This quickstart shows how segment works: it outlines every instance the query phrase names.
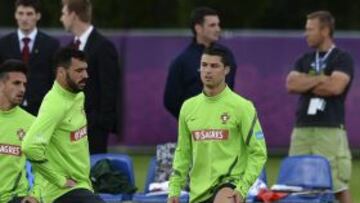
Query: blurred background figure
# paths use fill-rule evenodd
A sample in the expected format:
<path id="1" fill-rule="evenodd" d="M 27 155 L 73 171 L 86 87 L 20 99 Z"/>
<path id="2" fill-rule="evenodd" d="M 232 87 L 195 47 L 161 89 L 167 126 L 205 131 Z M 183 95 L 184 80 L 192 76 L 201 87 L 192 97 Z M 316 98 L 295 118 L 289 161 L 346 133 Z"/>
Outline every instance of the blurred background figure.
<path id="1" fill-rule="evenodd" d="M 229 54 L 231 67 L 230 73 L 226 77 L 226 83 L 232 90 L 234 86 L 234 80 L 237 67 L 234 57 L 230 50 L 217 43 L 220 37 L 221 29 L 219 16 L 216 10 L 206 7 L 200 7 L 193 10 L 191 14 L 191 29 L 194 36 L 191 43 L 188 46 L 182 53 L 173 60 L 170 66 L 166 83 L 164 97 L 164 104 L 167 110 L 176 118 L 178 118 L 181 106 L 185 100 L 200 93 L 202 90 L 202 85 L 199 72 L 200 64 L 200 60 L 203 50 L 208 47 L 214 46 L 225 48 Z"/>
<path id="2" fill-rule="evenodd" d="M 88 124 L 88 131 L 90 151 L 91 154 L 103 153 L 107 153 L 107 144 L 109 133 L 115 132 L 117 121 L 117 113 L 116 109 L 117 97 L 121 93 L 118 88 L 119 82 L 119 63 L 118 54 L 113 43 L 100 34 L 91 23 L 92 13 L 92 3 L 88 0 L 63 0 L 62 14 L 60 19 L 66 31 L 70 32 L 75 36 L 70 46 L 85 52 L 87 58 L 89 78 L 85 88 L 85 108 Z"/>
<path id="3" fill-rule="evenodd" d="M 351 156 L 348 144 L 347 134 L 345 128 L 345 101 L 348 91 L 351 86 L 354 73 L 353 60 L 350 54 L 335 46 L 333 37 L 335 25 L 335 18 L 327 11 L 319 11 L 308 14 L 305 29 L 305 36 L 309 47 L 316 50 L 306 53 L 296 61 L 294 70 L 289 73 L 286 84 L 287 89 L 290 93 L 299 94 L 300 96 L 297 110 L 295 127 L 292 133 L 289 155 L 315 154 L 324 156 L 331 162 L 333 177 L 334 191 L 338 200 L 342 203 L 351 203 L 348 183 L 351 177 Z"/>
<path id="4" fill-rule="evenodd" d="M 37 115 L 39 107 L 44 96 L 51 87 L 54 79 L 53 66 L 52 60 L 55 53 L 59 47 L 59 43 L 55 38 L 51 37 L 38 29 L 37 24 L 41 17 L 40 4 L 39 0 L 15 0 L 15 10 L 14 14 L 18 28 L 16 32 L 13 32 L 5 36 L 0 39 L 0 63 L 7 59 L 20 59 L 28 66 L 28 77 L 27 90 L 25 94 L 23 102 L 21 105 L 25 110 L 34 115 Z"/>

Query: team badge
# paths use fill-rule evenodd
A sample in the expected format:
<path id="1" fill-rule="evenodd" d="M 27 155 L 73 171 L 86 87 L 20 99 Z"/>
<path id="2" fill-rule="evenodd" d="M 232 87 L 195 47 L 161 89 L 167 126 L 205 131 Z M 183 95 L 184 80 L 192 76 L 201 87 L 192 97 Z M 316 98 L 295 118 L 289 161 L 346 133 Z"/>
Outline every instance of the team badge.
<path id="1" fill-rule="evenodd" d="M 226 112 L 224 113 L 220 116 L 221 121 L 222 119 L 222 124 L 226 124 L 227 122 L 230 118 L 229 114 Z"/>
<path id="2" fill-rule="evenodd" d="M 24 129 L 21 128 L 17 130 L 17 135 L 20 141 L 22 141 L 25 135 L 25 133 Z"/>

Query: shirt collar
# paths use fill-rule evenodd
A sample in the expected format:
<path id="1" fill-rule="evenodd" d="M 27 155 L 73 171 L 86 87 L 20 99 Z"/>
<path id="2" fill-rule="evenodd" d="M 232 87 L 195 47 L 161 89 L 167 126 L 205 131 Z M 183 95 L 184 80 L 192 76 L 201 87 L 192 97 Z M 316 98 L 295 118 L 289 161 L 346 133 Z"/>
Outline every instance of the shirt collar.
<path id="1" fill-rule="evenodd" d="M 30 39 L 31 41 L 29 42 L 34 42 L 35 40 L 35 38 L 38 32 L 37 28 L 34 28 L 29 35 L 25 35 L 19 28 L 17 31 L 18 38 L 21 43 L 23 41 L 21 40 L 25 37 L 31 38 Z"/>
<path id="2" fill-rule="evenodd" d="M 64 96 L 69 98 L 73 98 L 77 96 L 77 93 L 70 92 L 70 91 L 61 86 L 58 82 L 58 81 L 55 80 L 55 81 L 53 85 L 53 89 L 60 94 Z"/>
<path id="3" fill-rule="evenodd" d="M 205 49 L 205 45 L 201 44 L 196 41 L 195 36 L 192 40 L 192 44 L 191 42 L 192 46 L 193 46 L 201 50 Z M 217 43 L 218 42 L 214 42 L 212 43 L 211 43 L 210 47 L 212 47 L 216 45 Z"/>
<path id="4" fill-rule="evenodd" d="M 75 42 L 78 38 L 79 39 L 81 43 L 79 47 L 80 48 L 78 49 L 83 51 L 85 47 L 87 41 L 90 35 L 94 28 L 91 24 L 86 31 L 79 36 L 76 36 L 74 40 Z"/>
<path id="5" fill-rule="evenodd" d="M 231 93 L 231 89 L 226 85 L 226 87 L 218 94 L 214 96 L 208 96 L 204 94 L 206 93 L 202 92 L 202 95 L 205 100 L 206 101 L 210 102 L 214 102 L 222 98 Z"/>
<path id="6" fill-rule="evenodd" d="M 15 106 L 15 107 L 11 109 L 6 111 L 5 110 L 1 110 L 0 108 L 0 116 L 9 116 L 13 115 L 13 113 L 17 111 L 19 107 L 17 106 Z"/>

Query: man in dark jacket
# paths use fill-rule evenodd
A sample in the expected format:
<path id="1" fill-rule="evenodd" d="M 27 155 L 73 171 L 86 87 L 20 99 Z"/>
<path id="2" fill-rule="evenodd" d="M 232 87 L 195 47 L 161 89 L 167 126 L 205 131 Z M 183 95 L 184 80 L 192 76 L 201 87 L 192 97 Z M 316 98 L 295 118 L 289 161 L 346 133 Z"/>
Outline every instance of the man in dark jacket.
<path id="1" fill-rule="evenodd" d="M 194 35 L 193 40 L 185 50 L 178 56 L 173 61 L 170 66 L 165 89 L 164 98 L 164 104 L 167 110 L 176 118 L 178 118 L 182 103 L 187 99 L 200 93 L 203 87 L 200 78 L 199 70 L 200 66 L 200 60 L 204 49 L 211 46 L 217 46 L 227 50 L 230 60 L 231 71 L 226 78 L 226 83 L 232 90 L 234 86 L 235 75 L 237 67 L 234 57 L 230 50 L 217 43 L 219 39 L 221 30 L 219 17 L 217 11 L 206 7 L 201 7 L 194 10 L 191 15 L 191 28 Z"/>
<path id="2" fill-rule="evenodd" d="M 88 130 L 90 154 L 107 153 L 107 142 L 109 133 L 114 130 L 117 123 L 117 110 L 116 112 L 117 97 L 120 93 L 118 88 L 119 66 L 118 54 L 113 44 L 96 30 L 91 21 L 92 6 L 90 0 L 63 0 L 63 4 L 61 20 L 66 31 L 70 32 L 75 36 L 72 43 L 75 48 L 85 52 L 87 58 L 89 78 L 85 90 L 85 107 L 88 123 Z"/>
<path id="3" fill-rule="evenodd" d="M 59 47 L 59 42 L 54 38 L 42 32 L 37 29 L 37 22 L 41 19 L 40 4 L 38 0 L 17 0 L 15 3 L 15 17 L 18 26 L 18 30 L 5 36 L 0 39 L 0 63 L 2 63 L 8 59 L 19 59 L 28 65 L 28 83 L 26 88 L 27 90 L 22 105 L 23 108 L 33 115 L 37 115 L 39 107 L 44 96 L 51 87 L 54 80 L 53 66 L 52 61 L 55 53 Z"/>

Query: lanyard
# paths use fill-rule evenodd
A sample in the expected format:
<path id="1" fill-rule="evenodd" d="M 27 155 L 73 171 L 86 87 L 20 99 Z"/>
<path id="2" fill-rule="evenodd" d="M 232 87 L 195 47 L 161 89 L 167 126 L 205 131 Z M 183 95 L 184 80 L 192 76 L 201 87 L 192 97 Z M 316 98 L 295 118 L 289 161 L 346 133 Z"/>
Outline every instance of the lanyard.
<path id="1" fill-rule="evenodd" d="M 326 60 L 327 58 L 333 50 L 335 47 L 334 43 L 322 58 L 321 56 L 320 58 L 319 53 L 319 51 L 316 52 L 316 59 L 315 64 L 316 72 L 319 73 L 320 73 L 321 69 L 323 68 L 322 66 Z"/>

